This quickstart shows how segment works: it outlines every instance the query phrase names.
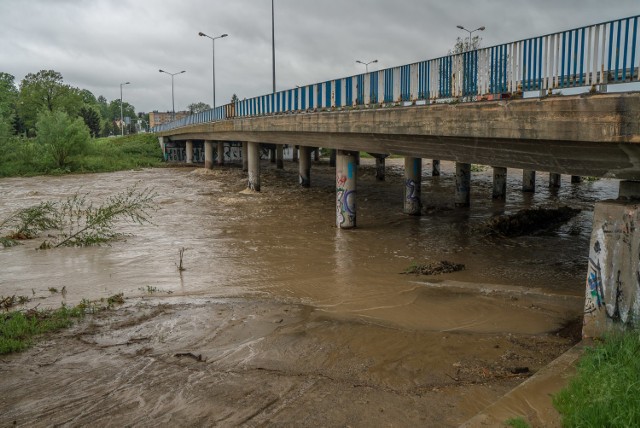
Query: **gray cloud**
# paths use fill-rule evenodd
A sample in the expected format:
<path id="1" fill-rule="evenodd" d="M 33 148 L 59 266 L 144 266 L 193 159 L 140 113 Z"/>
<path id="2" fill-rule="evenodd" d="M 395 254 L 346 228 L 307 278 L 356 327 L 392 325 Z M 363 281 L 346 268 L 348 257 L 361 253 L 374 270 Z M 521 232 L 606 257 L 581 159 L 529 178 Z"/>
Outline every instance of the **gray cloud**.
<path id="1" fill-rule="evenodd" d="M 159 68 L 174 72 L 185 69 L 187 73 L 175 77 L 176 109 L 182 109 L 192 102 L 212 103 L 211 69 L 212 65 L 211 40 L 197 36 L 199 30 L 213 36 L 228 32 L 229 37 L 216 41 L 216 88 L 218 105 L 226 103 L 234 92 L 242 98 L 271 92 L 271 2 L 267 0 L 157 0 L 153 1 L 73 0 L 0 0 L 0 70 L 14 75 L 18 82 L 28 73 L 52 68 L 62 73 L 66 82 L 112 99 L 119 98 L 119 82 L 129 81 L 124 98 L 142 111 L 171 109 L 170 77 L 158 72 Z M 466 35 L 455 27 L 459 24 L 473 29 L 484 24 L 488 29 L 481 34 L 485 46 L 638 14 L 637 0 L 623 0 L 604 6 L 594 0 L 539 0 L 534 2 L 521 0 L 459 0 L 446 2 L 430 0 L 276 0 L 276 53 L 278 90 L 358 73 L 363 69 L 355 60 L 378 59 L 381 68 L 442 56 L 451 48 L 456 38 Z"/>

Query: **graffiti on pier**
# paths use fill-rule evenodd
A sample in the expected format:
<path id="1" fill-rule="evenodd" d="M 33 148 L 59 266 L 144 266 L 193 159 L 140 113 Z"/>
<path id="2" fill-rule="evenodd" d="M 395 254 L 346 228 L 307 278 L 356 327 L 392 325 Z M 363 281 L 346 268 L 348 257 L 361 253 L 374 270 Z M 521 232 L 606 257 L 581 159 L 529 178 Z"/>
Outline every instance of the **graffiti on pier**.
<path id="1" fill-rule="evenodd" d="M 420 202 L 419 186 L 414 179 L 407 179 L 405 183 L 406 187 L 406 199 L 411 202 L 416 203 Z"/>
<path id="2" fill-rule="evenodd" d="M 635 224 L 640 210 L 640 206 L 611 203 L 597 203 L 594 215 L 594 228 L 591 239 L 588 273 L 586 277 L 584 334 L 588 336 L 597 336 L 613 326 L 624 328 L 637 326 L 640 318 L 640 237 L 636 230 Z"/>
<path id="3" fill-rule="evenodd" d="M 356 190 L 348 190 L 346 187 L 348 177 L 339 171 L 336 176 L 336 217 L 337 225 L 340 226 L 347 223 L 352 226 L 355 226 L 356 216 Z"/>

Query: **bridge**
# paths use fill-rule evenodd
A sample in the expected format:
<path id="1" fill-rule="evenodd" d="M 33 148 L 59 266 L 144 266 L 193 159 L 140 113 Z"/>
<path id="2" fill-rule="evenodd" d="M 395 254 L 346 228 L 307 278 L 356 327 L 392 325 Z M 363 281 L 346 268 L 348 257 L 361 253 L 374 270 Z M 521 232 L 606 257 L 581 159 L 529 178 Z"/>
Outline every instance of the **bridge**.
<path id="1" fill-rule="evenodd" d="M 336 149 L 336 226 L 345 229 L 356 227 L 357 154 L 363 150 L 374 155 L 382 178 L 385 157 L 391 154 L 405 156 L 404 213 L 419 216 L 421 209 L 422 158 L 433 159 L 433 175 L 439 174 L 439 160 L 456 161 L 455 204 L 460 207 L 469 206 L 471 162 L 494 166 L 493 198 L 505 198 L 507 168 L 523 169 L 523 191 L 535 191 L 535 171 L 549 171 L 551 186 L 559 185 L 560 174 L 616 178 L 621 180 L 619 200 L 596 202 L 586 287 L 584 335 L 598 335 L 608 329 L 637 324 L 640 313 L 640 231 L 636 230 L 640 215 L 640 92 L 608 92 L 609 87 L 639 82 L 638 27 L 639 15 L 414 63 L 298 87 L 235 102 L 153 128 L 165 153 L 171 145 L 184 144 L 187 162 L 193 162 L 194 144 L 204 146 L 204 167 L 213 167 L 215 142 L 219 164 L 223 161 L 225 144 L 242 144 L 242 157 L 250 189 L 260 191 L 260 144 L 273 145 L 278 167 L 282 167 L 283 144 L 300 149 L 298 166 L 301 186 L 310 186 L 311 151 L 318 147 Z M 584 94 L 567 95 L 576 88 L 583 88 Z"/>

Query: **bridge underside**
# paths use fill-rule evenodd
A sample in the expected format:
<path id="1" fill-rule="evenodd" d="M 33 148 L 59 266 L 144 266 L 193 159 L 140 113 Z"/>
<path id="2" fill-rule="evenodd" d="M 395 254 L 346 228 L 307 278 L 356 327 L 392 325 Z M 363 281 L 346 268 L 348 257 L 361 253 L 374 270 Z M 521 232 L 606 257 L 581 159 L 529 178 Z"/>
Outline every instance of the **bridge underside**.
<path id="1" fill-rule="evenodd" d="M 193 125 L 159 133 L 173 140 L 196 140 L 239 141 L 310 146 L 427 158 L 551 172 L 581 176 L 608 177 L 640 181 L 640 93 L 625 93 L 559 97 L 460 104 L 448 104 L 316 112 L 233 119 L 212 123 Z"/>

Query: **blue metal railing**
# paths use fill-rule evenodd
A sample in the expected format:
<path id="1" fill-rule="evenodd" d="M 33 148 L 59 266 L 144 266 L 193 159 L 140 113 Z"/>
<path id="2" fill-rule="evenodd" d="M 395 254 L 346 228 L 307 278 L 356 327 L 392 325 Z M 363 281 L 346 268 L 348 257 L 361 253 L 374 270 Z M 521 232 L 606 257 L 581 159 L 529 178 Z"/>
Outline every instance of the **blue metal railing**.
<path id="1" fill-rule="evenodd" d="M 481 49 L 309 85 L 243 100 L 152 128 L 154 133 L 194 124 L 212 122 L 238 117 L 246 117 L 299 112 L 385 103 L 425 102 L 464 97 L 475 99 L 483 96 L 524 91 L 545 91 L 551 89 L 632 82 L 639 79 L 637 53 L 639 15 Z"/>

